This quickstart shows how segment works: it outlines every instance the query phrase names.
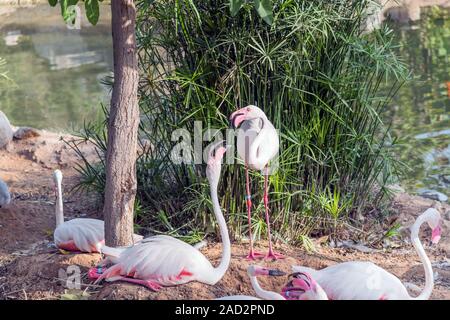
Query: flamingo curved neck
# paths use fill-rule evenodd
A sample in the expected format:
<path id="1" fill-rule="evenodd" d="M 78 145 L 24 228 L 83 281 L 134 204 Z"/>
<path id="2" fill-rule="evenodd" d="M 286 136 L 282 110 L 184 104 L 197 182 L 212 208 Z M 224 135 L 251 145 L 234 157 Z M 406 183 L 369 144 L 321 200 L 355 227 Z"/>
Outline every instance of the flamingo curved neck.
<path id="1" fill-rule="evenodd" d="M 423 290 L 416 298 L 410 297 L 411 299 L 418 300 L 427 300 L 431 295 L 432 291 L 434 287 L 434 279 L 433 272 L 430 260 L 427 256 L 425 251 L 419 238 L 419 231 L 422 224 L 426 222 L 426 220 L 419 216 L 414 224 L 411 229 L 411 241 L 417 252 L 424 267 L 425 275 L 425 286 Z"/>
<path id="2" fill-rule="evenodd" d="M 219 202 L 217 192 L 217 182 L 210 185 L 211 195 L 214 213 L 219 227 L 221 237 L 222 245 L 222 255 L 220 263 L 217 268 L 214 269 L 215 273 L 213 278 L 211 282 L 214 284 L 221 279 L 228 269 L 230 263 L 231 257 L 231 245 L 227 227 Z"/>
<path id="3" fill-rule="evenodd" d="M 264 167 L 267 163 L 268 159 L 264 159 L 258 152 L 260 145 L 267 142 L 267 130 L 270 130 L 271 127 L 273 127 L 265 115 L 257 119 L 262 121 L 261 129 L 258 133 L 253 141 L 249 147 L 249 153 L 248 160 L 250 164 L 256 167 Z"/>
<path id="4" fill-rule="evenodd" d="M 61 182 L 59 179 L 57 182 L 57 196 L 55 209 L 56 223 L 56 227 L 57 227 L 63 223 L 64 223 L 63 206 L 62 191 Z"/>
<path id="5" fill-rule="evenodd" d="M 259 297 L 266 300 L 285 300 L 285 299 L 282 295 L 275 292 L 269 291 L 262 289 L 256 277 L 257 276 L 251 276 L 250 279 L 252 286 L 258 297 Z"/>

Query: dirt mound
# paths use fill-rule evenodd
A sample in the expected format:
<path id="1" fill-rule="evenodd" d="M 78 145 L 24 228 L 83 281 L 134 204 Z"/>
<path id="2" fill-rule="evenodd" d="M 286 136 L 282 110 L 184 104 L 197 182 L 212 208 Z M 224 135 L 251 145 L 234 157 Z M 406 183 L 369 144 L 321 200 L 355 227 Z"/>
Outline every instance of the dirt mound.
<path id="1" fill-rule="evenodd" d="M 58 253 L 43 253 L 18 258 L 9 263 L 5 263 L 0 270 L 0 277 L 7 279 L 0 288 L 0 298 L 7 299 L 58 299 L 66 290 L 66 280 L 62 275 L 67 273 L 69 266 L 75 266 L 84 272 L 81 275 L 81 280 L 86 283 L 86 271 L 91 267 L 97 264 L 101 259 L 100 255 L 94 254 L 65 255 Z"/>

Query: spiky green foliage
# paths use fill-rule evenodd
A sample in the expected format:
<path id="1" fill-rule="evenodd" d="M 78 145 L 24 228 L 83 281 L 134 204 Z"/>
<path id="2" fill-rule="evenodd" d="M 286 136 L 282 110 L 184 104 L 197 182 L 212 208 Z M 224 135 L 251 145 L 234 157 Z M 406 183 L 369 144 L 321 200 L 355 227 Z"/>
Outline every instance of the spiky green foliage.
<path id="1" fill-rule="evenodd" d="M 6 66 L 7 64 L 5 59 L 1 57 L 0 58 L 0 83 L 5 83 L 11 81 L 7 74 L 8 73 L 7 70 Z"/>
<path id="2" fill-rule="evenodd" d="M 228 0 L 208 0 L 197 2 L 186 0 L 163 0 L 138 3 L 138 38 L 141 73 L 140 102 L 143 117 L 140 128 L 142 137 L 148 147 L 138 160 L 138 199 L 143 212 L 141 221 L 155 229 L 166 231 L 171 229 L 213 231 L 208 212 L 210 208 L 208 189 L 202 176 L 202 166 L 190 164 L 175 164 L 170 161 L 170 153 L 176 142 L 171 141 L 172 131 L 178 128 L 186 128 L 193 136 L 195 120 L 203 122 L 203 130 L 210 128 L 225 129 L 228 125 L 227 117 L 238 107 L 255 104 L 262 108 L 281 134 L 281 149 L 278 172 L 270 176 L 271 215 L 276 235 L 288 241 L 303 241 L 304 236 L 330 225 L 335 227 L 338 220 L 347 218 L 352 211 L 379 206 L 386 197 L 384 186 L 395 175 L 397 168 L 388 131 L 380 119 L 380 114 L 398 87 L 406 70 L 393 53 L 391 32 L 387 28 L 365 35 L 361 27 L 365 21 L 365 11 L 370 3 L 364 0 L 318 1 L 302 1 L 282 0 L 274 1 L 273 24 L 268 26 L 251 7 L 243 6 L 236 16 L 231 16 Z M 239 165 L 223 166 L 219 192 L 231 231 L 238 237 L 247 233 L 243 168 Z M 261 174 L 253 171 L 254 223 L 255 236 L 266 235 L 261 197 L 263 182 Z M 379 92 L 380 84 L 389 78 L 394 79 L 388 91 Z"/>

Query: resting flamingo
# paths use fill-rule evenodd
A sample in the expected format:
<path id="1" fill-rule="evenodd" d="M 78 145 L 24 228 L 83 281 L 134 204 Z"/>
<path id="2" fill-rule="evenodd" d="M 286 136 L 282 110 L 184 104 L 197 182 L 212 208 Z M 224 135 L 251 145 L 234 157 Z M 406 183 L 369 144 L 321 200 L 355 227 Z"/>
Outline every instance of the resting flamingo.
<path id="1" fill-rule="evenodd" d="M 69 251 L 92 252 L 100 252 L 101 247 L 104 245 L 104 223 L 102 220 L 87 218 L 77 218 L 64 222 L 62 190 L 62 172 L 59 170 L 55 170 L 53 175 L 56 186 L 56 204 L 55 208 L 56 222 L 56 228 L 54 232 L 54 241 L 56 246 L 61 249 Z M 142 240 L 142 236 L 135 234 L 133 238 L 135 242 Z"/>
<path id="2" fill-rule="evenodd" d="M 263 111 L 259 108 L 253 105 L 249 105 L 232 113 L 230 117 L 230 122 L 234 128 L 239 128 L 237 135 L 237 152 L 240 158 L 244 160 L 246 180 L 246 197 L 248 220 L 250 251 L 247 258 L 253 260 L 265 256 L 262 254 L 254 251 L 253 242 L 251 216 L 251 208 L 252 204 L 250 190 L 250 185 L 248 169 L 260 170 L 264 170 L 264 194 L 263 199 L 265 210 L 265 216 L 267 225 L 269 245 L 269 249 L 268 253 L 265 257 L 269 259 L 276 259 L 284 257 L 274 251 L 272 246 L 268 202 L 269 202 L 268 193 L 268 163 L 277 155 L 279 148 L 279 138 L 276 130 Z"/>
<path id="3" fill-rule="evenodd" d="M 328 300 L 328 299 L 323 289 L 306 273 L 299 273 L 293 274 L 294 278 L 283 288 L 281 294 L 275 292 L 262 289 L 257 280 L 257 276 L 283 276 L 285 273 L 277 269 L 270 269 L 255 265 L 250 265 L 247 270 L 252 286 L 258 297 L 243 295 L 228 296 L 216 299 L 217 300 L 262 300 L 260 299 L 269 300 Z"/>
<path id="4" fill-rule="evenodd" d="M 10 204 L 11 198 L 7 184 L 0 178 L 0 208 L 3 206 Z"/>
<path id="5" fill-rule="evenodd" d="M 221 146 L 216 149 L 219 144 L 215 144 L 209 152 L 206 174 L 209 182 L 214 214 L 217 220 L 223 245 L 222 257 L 218 267 L 213 267 L 209 260 L 197 249 L 186 243 L 170 236 L 160 235 L 147 238 L 135 245 L 127 248 L 111 248 L 104 246 L 102 250 L 108 260 L 116 264 L 103 271 L 98 267 L 90 270 L 88 275 L 92 278 L 97 278 L 96 283 L 104 279 L 108 281 L 120 280 L 143 285 L 150 289 L 157 291 L 163 286 L 180 285 L 192 281 L 196 281 L 211 285 L 216 284 L 223 276 L 228 269 L 231 257 L 231 246 L 226 223 L 219 204 L 217 190 L 221 169 L 221 161 L 226 149 Z"/>
<path id="6" fill-rule="evenodd" d="M 433 208 L 429 208 L 417 218 L 411 229 L 411 241 L 416 250 L 425 269 L 425 289 L 415 298 L 410 296 L 406 288 L 397 277 L 378 266 L 370 262 L 356 261 L 342 263 L 328 267 L 318 271 L 310 268 L 298 266 L 293 266 L 293 271 L 298 272 L 308 272 L 322 286 L 330 299 L 339 300 L 428 300 L 433 290 L 434 283 L 433 274 L 430 260 L 429 260 L 419 239 L 419 230 L 421 225 L 426 222 L 432 230 L 432 243 L 436 244 L 440 240 L 441 232 L 439 212 Z"/>

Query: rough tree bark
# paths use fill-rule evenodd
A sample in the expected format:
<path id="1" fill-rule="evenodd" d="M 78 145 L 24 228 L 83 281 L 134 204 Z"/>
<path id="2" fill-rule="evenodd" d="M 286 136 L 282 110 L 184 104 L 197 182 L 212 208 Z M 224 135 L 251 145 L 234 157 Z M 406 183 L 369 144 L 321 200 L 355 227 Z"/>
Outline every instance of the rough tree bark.
<path id="1" fill-rule="evenodd" d="M 105 237 L 106 245 L 115 247 L 128 245 L 132 244 L 133 224 L 133 210 L 137 186 L 136 179 L 136 159 L 137 139 L 139 120 L 139 112 L 137 92 L 138 82 L 138 65 L 136 47 L 135 28 L 136 10 L 133 0 L 111 0 L 112 18 L 113 50 L 114 64 L 114 82 L 112 94 L 108 127 L 108 141 L 106 163 L 106 175 L 105 200 L 103 210 L 105 221 Z"/>

